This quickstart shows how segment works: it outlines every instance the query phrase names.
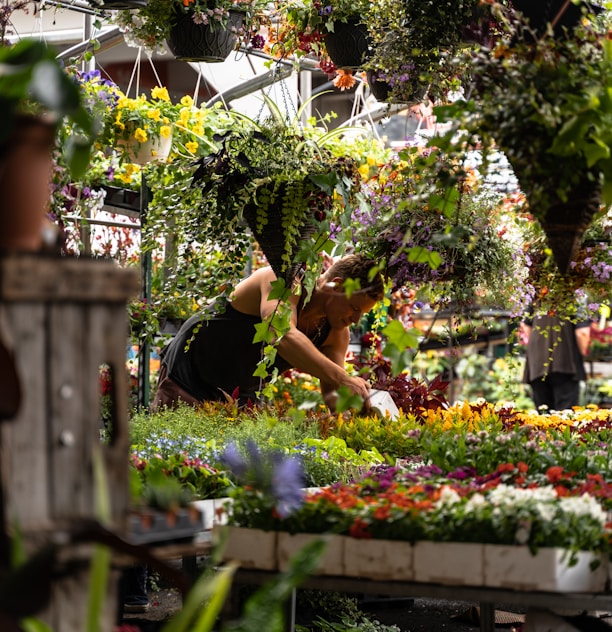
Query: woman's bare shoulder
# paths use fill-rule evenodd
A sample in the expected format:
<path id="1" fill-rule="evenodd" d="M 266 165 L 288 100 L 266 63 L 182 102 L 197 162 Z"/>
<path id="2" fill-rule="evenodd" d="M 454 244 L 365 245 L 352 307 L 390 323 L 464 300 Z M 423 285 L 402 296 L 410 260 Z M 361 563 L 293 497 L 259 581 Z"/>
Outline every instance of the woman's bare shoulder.
<path id="1" fill-rule="evenodd" d="M 238 284 L 230 296 L 230 300 L 234 308 L 242 312 L 255 315 L 259 313 L 262 294 L 269 291 L 270 285 L 276 278 L 271 268 L 260 268 L 244 279 Z"/>

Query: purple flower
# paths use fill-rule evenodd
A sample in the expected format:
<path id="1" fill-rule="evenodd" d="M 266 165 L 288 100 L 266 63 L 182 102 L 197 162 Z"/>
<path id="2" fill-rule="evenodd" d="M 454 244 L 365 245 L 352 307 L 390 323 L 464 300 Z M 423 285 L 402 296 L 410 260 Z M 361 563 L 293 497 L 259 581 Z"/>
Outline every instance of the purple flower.
<path id="1" fill-rule="evenodd" d="M 257 49 L 261 49 L 265 46 L 265 41 L 264 37 L 258 34 L 252 37 L 250 43 L 253 48 Z"/>
<path id="2" fill-rule="evenodd" d="M 273 472 L 272 481 L 272 491 L 276 501 L 275 507 L 278 513 L 281 518 L 286 518 L 294 511 L 300 508 L 303 503 L 303 496 L 304 478 L 302 464 L 298 459 L 289 457 L 280 459 Z"/>
<path id="3" fill-rule="evenodd" d="M 220 457 L 221 462 L 225 464 L 235 476 L 239 478 L 243 477 L 246 473 L 248 469 L 248 465 L 246 461 L 243 457 L 235 443 L 228 444 Z"/>

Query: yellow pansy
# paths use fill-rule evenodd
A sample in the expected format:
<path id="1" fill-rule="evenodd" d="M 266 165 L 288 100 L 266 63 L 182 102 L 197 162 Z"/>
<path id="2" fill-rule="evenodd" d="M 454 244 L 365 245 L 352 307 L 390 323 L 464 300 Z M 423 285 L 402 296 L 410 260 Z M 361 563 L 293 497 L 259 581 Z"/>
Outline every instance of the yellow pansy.
<path id="1" fill-rule="evenodd" d="M 148 137 L 146 131 L 141 128 L 137 128 L 134 133 L 134 137 L 138 142 L 143 143 L 147 141 Z"/>
<path id="2" fill-rule="evenodd" d="M 192 129 L 193 129 L 193 133 L 198 136 L 204 136 L 204 127 L 200 124 L 196 125 L 194 125 Z"/>
<path id="3" fill-rule="evenodd" d="M 169 93 L 165 87 L 159 87 L 157 86 L 152 89 L 151 94 L 152 98 L 165 101 L 170 101 Z"/>
<path id="4" fill-rule="evenodd" d="M 194 104 L 192 97 L 188 95 L 186 95 L 182 97 L 180 101 L 181 105 L 185 106 L 185 107 L 189 108 L 193 107 L 193 102 Z"/>
<path id="5" fill-rule="evenodd" d="M 199 146 L 197 142 L 192 141 L 190 142 L 185 143 L 185 147 L 190 153 L 195 154 Z"/>
<path id="6" fill-rule="evenodd" d="M 166 125 L 165 125 L 160 128 L 160 136 L 164 138 L 169 138 L 171 135 L 172 130 L 170 126 Z"/>
<path id="7" fill-rule="evenodd" d="M 146 114 L 148 118 L 157 122 L 161 121 L 161 113 L 159 109 L 156 108 L 152 110 L 149 110 Z"/>
<path id="8" fill-rule="evenodd" d="M 180 112 L 180 116 L 179 118 L 180 122 L 183 126 L 187 126 L 190 120 L 191 116 L 191 111 L 187 108 L 183 108 Z"/>

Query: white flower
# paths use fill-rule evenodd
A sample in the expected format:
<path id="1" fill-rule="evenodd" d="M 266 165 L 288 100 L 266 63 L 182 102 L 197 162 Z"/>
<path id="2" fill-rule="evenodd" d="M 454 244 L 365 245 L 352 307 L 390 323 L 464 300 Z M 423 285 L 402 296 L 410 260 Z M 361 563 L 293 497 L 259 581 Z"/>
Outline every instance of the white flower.
<path id="1" fill-rule="evenodd" d="M 559 499 L 559 504 L 562 512 L 579 516 L 589 516 L 595 519 L 603 526 L 607 523 L 607 514 L 603 509 L 600 503 L 593 497 L 588 494 L 584 494 L 576 497 L 563 497 Z"/>
<path id="2" fill-rule="evenodd" d="M 435 503 L 438 508 L 451 507 L 461 502 L 461 498 L 455 490 L 450 487 L 446 485 L 442 487 L 441 492 L 439 499 Z"/>

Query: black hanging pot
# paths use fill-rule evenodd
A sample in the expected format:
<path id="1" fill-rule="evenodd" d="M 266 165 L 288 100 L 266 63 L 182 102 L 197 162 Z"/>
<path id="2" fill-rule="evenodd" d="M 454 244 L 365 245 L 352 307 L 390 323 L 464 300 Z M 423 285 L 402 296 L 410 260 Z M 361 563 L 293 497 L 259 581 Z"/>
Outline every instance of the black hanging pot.
<path id="1" fill-rule="evenodd" d="M 334 31 L 326 34 L 324 39 L 327 52 L 331 60 L 338 69 L 349 70 L 356 70 L 360 68 L 370 55 L 370 42 L 366 25 L 362 24 L 359 17 L 349 18 L 347 22 L 339 21 L 334 21 Z"/>
<path id="2" fill-rule="evenodd" d="M 238 40 L 238 34 L 244 23 L 244 12 L 230 11 L 227 25 L 213 24 L 196 24 L 193 20 L 193 13 L 177 11 L 176 19 L 167 42 L 169 48 L 178 61 L 205 62 L 213 63 L 225 61 L 235 48 Z"/>
<path id="3" fill-rule="evenodd" d="M 147 0 L 91 0 L 90 4 L 94 7 L 103 10 L 134 10 L 144 8 L 147 4 Z"/>
<path id="4" fill-rule="evenodd" d="M 583 0 L 578 4 L 564 0 L 512 0 L 512 7 L 525 17 L 537 36 L 541 36 L 546 33 L 547 25 L 555 22 L 553 29 L 554 35 L 561 35 L 564 29 L 572 29 L 577 26 L 585 10 L 595 13 L 603 12 L 603 8 L 585 0 Z"/>
<path id="5" fill-rule="evenodd" d="M 367 82 L 371 93 L 377 101 L 385 103 L 399 103 L 412 104 L 421 103 L 427 92 L 427 88 L 419 84 L 418 81 L 414 83 L 407 82 L 403 84 L 395 90 L 391 84 L 384 78 L 385 74 L 375 70 L 366 70 L 366 76 Z"/>

